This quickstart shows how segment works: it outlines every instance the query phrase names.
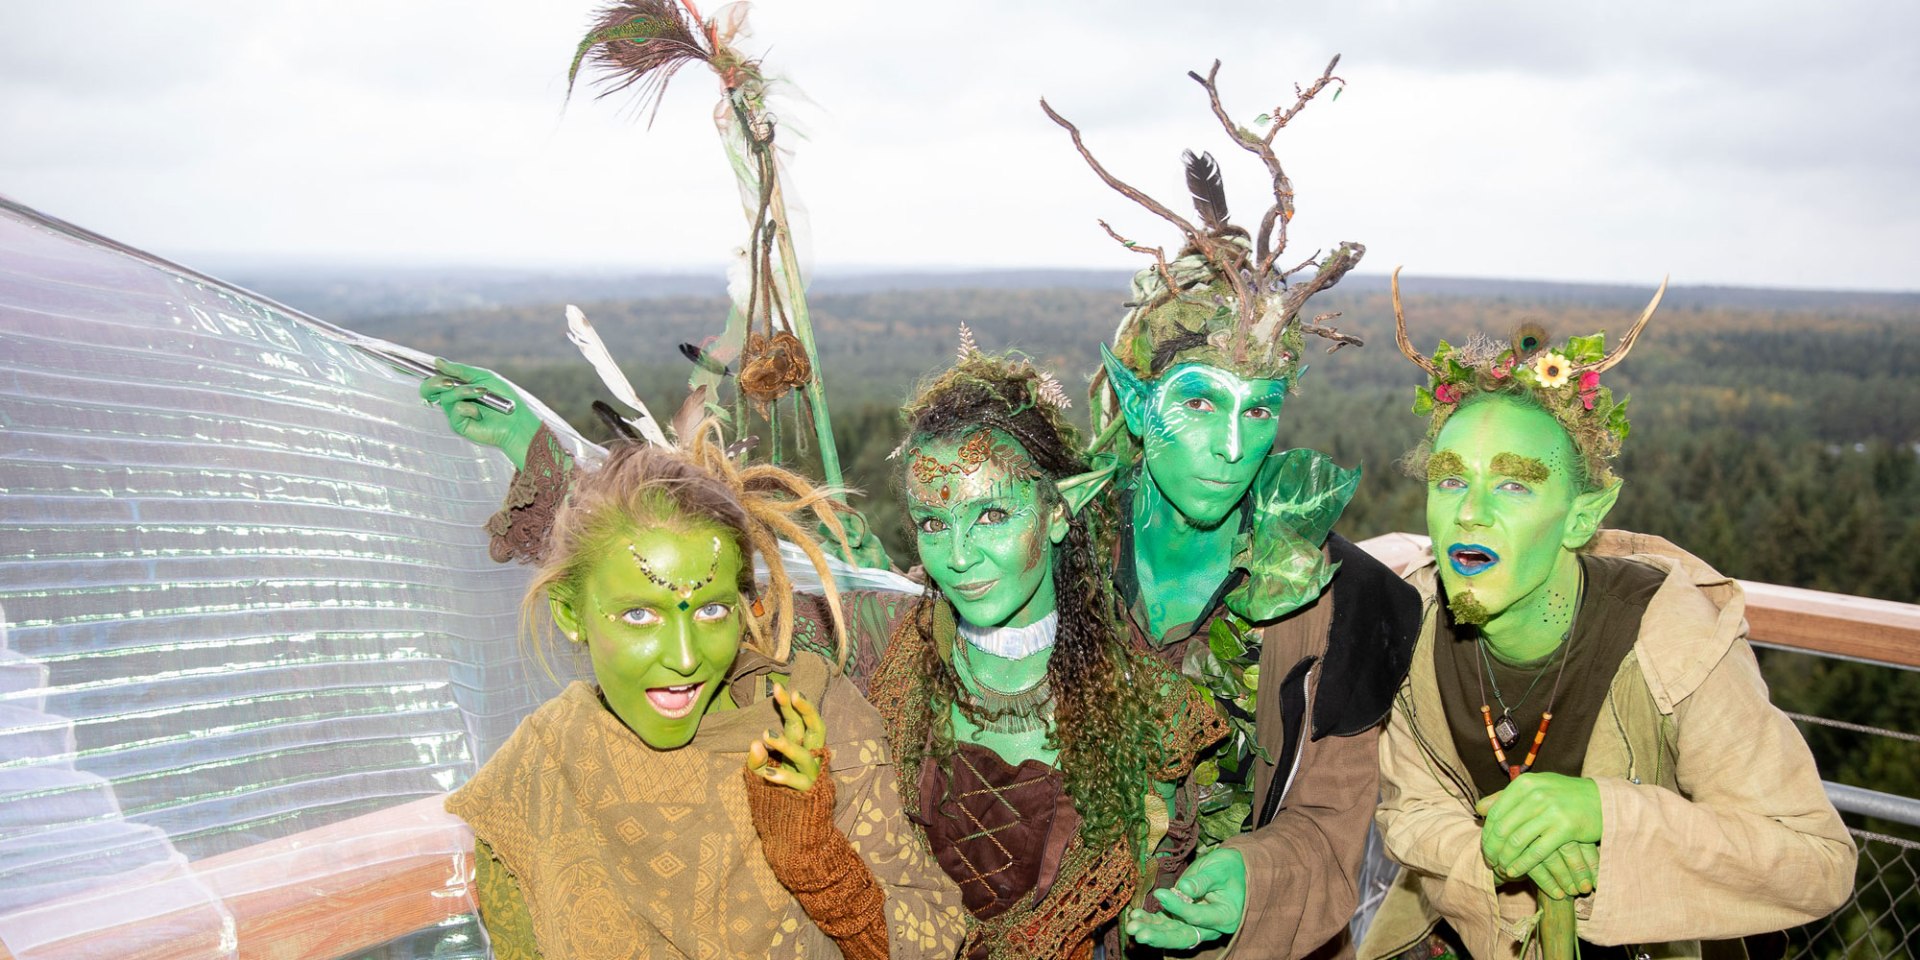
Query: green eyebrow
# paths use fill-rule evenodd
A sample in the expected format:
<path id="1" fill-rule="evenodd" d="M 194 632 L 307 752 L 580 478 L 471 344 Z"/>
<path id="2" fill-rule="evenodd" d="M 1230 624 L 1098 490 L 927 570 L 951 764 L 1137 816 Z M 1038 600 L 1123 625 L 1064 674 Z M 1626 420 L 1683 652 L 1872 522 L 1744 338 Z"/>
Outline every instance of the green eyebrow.
<path id="1" fill-rule="evenodd" d="M 1492 459 L 1491 466 L 1496 474 L 1535 484 L 1545 483 L 1549 479 L 1550 471 L 1546 464 L 1541 460 L 1517 454 L 1504 452 L 1498 454 Z"/>
<path id="2" fill-rule="evenodd" d="M 1456 475 L 1464 472 L 1464 460 L 1456 453 L 1449 450 L 1431 454 L 1426 465 L 1426 475 L 1428 482 L 1435 482 L 1448 476 Z"/>

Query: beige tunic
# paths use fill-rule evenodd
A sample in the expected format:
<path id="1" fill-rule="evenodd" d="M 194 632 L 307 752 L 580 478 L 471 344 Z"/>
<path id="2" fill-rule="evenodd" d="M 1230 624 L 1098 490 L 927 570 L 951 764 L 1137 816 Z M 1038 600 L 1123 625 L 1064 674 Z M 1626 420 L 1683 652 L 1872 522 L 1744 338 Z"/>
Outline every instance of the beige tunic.
<path id="1" fill-rule="evenodd" d="M 446 808 L 465 819 L 509 871 L 526 903 L 541 956 L 551 958 L 838 957 L 838 949 L 810 920 L 768 867 L 750 817 L 742 774 L 748 743 L 780 725 L 772 702 L 761 697 L 737 709 L 707 713 L 693 742 L 671 752 L 650 749 L 601 703 L 593 687 L 578 681 L 529 717 L 472 781 L 450 797 Z M 894 789 L 892 765 L 874 711 L 818 657 L 799 653 L 791 669 L 791 686 L 821 705 L 837 794 L 833 820 L 885 888 L 890 948 L 894 957 L 951 957 L 966 929 L 956 888 L 914 842 Z"/>

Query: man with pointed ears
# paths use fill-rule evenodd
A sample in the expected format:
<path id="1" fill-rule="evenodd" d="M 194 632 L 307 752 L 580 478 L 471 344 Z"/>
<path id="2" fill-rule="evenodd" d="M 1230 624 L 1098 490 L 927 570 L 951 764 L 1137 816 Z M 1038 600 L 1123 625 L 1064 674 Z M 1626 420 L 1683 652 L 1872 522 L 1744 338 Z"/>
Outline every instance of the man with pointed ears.
<path id="1" fill-rule="evenodd" d="M 1172 829 L 1187 845 L 1162 861 L 1160 888 L 1129 914 L 1125 929 L 1139 944 L 1175 952 L 1202 948 L 1236 958 L 1293 958 L 1350 953 L 1345 931 L 1356 906 L 1359 870 L 1377 792 L 1376 745 L 1379 726 L 1407 664 L 1418 621 L 1417 597 L 1392 571 L 1332 531 L 1360 478 L 1319 452 L 1278 443 L 1281 408 L 1303 372 L 1306 333 L 1353 345 L 1359 340 L 1301 317 L 1307 298 L 1340 280 L 1365 250 L 1348 242 L 1291 270 L 1280 265 L 1294 194 L 1272 150 L 1273 135 L 1317 93 L 1338 81 L 1330 66 L 1287 111 L 1275 110 L 1263 136 L 1230 122 L 1220 105 L 1213 75 L 1195 76 L 1232 139 L 1267 166 L 1276 198 L 1255 236 L 1228 221 L 1225 192 L 1212 157 L 1186 154 L 1187 174 L 1201 223 L 1195 224 L 1111 176 L 1083 146 L 1079 131 L 1048 108 L 1103 181 L 1181 229 L 1187 247 L 1169 262 L 1159 250 L 1122 242 L 1156 261 L 1134 278 L 1130 309 L 1104 358 L 1106 429 L 1119 469 L 1110 502 L 1119 527 L 1111 568 L 1136 647 L 1156 653 L 1209 692 L 1229 722 L 1230 737 L 1170 799 Z"/>
<path id="2" fill-rule="evenodd" d="M 1623 488 L 1608 466 L 1628 432 L 1625 407 L 1599 377 L 1624 357 L 1659 303 L 1659 293 L 1611 354 L 1598 334 L 1551 347 L 1544 331 L 1529 325 L 1504 344 L 1481 338 L 1422 357 L 1407 340 L 1396 274 L 1393 292 L 1400 347 L 1430 378 L 1418 391 L 1414 411 L 1430 418 L 1426 439 L 1407 461 L 1425 479 L 1432 554 L 1408 575 L 1427 602 L 1423 629 L 1380 747 L 1383 801 L 1376 817 L 1388 852 L 1405 867 L 1360 948 L 1364 958 L 1437 955 L 1434 935 L 1482 960 L 1523 956 L 1535 936 L 1569 956 L 1577 934 L 1585 958 L 1719 956 L 1726 940 L 1809 922 L 1837 908 L 1852 890 L 1855 847 L 1824 792 L 1810 752 L 1789 719 L 1772 706 L 1746 637 L 1741 588 L 1698 559 L 1658 537 L 1599 528 Z"/>

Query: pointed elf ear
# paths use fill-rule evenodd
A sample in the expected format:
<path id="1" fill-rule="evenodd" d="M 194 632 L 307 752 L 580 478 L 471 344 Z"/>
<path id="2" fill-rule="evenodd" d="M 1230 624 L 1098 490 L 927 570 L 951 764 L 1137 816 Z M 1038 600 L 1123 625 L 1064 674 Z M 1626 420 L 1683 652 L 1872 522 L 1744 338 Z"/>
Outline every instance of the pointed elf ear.
<path id="1" fill-rule="evenodd" d="M 570 640 L 584 641 L 579 616 L 570 601 L 549 593 L 549 610 L 556 624 Z"/>
<path id="2" fill-rule="evenodd" d="M 1577 549 L 1587 544 L 1597 533 L 1604 518 L 1616 503 L 1624 483 L 1622 479 L 1616 477 L 1609 485 L 1600 490 L 1576 495 L 1563 540 L 1563 546 L 1568 549 Z"/>
<path id="3" fill-rule="evenodd" d="M 1151 389 L 1117 358 L 1106 344 L 1102 344 L 1101 349 L 1103 365 L 1118 399 L 1120 408 L 1130 433 L 1137 437 L 1144 434 L 1146 413 L 1151 397 Z"/>
<path id="4" fill-rule="evenodd" d="M 1077 515 L 1108 485 L 1117 471 L 1117 467 L 1110 454 L 1095 460 L 1107 462 L 1093 470 L 1060 480 L 1054 485 L 1064 501 L 1066 515 Z"/>
<path id="5" fill-rule="evenodd" d="M 1070 530 L 1069 512 L 1070 504 L 1063 501 L 1055 503 L 1049 515 L 1048 534 L 1050 542 L 1056 546 L 1062 543 Z"/>

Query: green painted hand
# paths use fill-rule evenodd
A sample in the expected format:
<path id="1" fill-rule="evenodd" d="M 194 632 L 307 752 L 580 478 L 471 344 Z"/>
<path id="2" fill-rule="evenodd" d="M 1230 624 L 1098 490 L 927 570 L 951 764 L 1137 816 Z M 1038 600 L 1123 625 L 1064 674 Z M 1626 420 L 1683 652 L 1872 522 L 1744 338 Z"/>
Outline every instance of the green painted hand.
<path id="1" fill-rule="evenodd" d="M 1593 892 L 1596 888 L 1598 867 L 1600 857 L 1597 844 L 1568 843 L 1552 853 L 1527 874 L 1541 893 L 1554 899 L 1568 899 Z"/>
<path id="2" fill-rule="evenodd" d="M 517 469 L 524 469 L 528 450 L 542 423 L 517 392 L 493 372 L 436 358 L 435 367 L 441 374 L 423 381 L 419 390 L 422 398 L 443 409 L 453 432 L 473 442 L 498 448 L 507 454 Z M 514 402 L 514 413 L 503 415 L 477 401 L 484 393 L 493 393 Z"/>
<path id="3" fill-rule="evenodd" d="M 1172 889 L 1155 890 L 1154 895 L 1162 907 L 1161 914 L 1149 914 L 1136 909 L 1128 912 L 1127 933 L 1140 943 L 1162 949 L 1188 949 L 1237 931 L 1243 919 L 1246 896 L 1246 872 L 1244 858 L 1237 850 L 1218 848 L 1203 855 L 1185 870 Z"/>
<path id="4" fill-rule="evenodd" d="M 1474 809 L 1485 818 L 1481 841 L 1483 855 L 1497 876 L 1509 880 L 1530 875 L 1550 897 L 1556 888 L 1562 892 L 1579 881 L 1571 866 L 1587 864 L 1584 853 L 1573 854 L 1574 860 L 1560 854 L 1569 844 L 1595 845 L 1602 839 L 1602 814 L 1598 786 L 1593 780 L 1548 773 L 1528 773 L 1516 778 L 1507 789 L 1483 798 Z M 1541 874 L 1536 871 L 1551 858 L 1556 863 Z M 1565 880 L 1555 872 L 1555 865 L 1565 871 Z M 1597 850 L 1591 860 L 1597 870 Z M 1541 883 L 1543 875 L 1550 883 Z"/>
<path id="5" fill-rule="evenodd" d="M 845 552 L 840 539 L 823 521 L 815 528 L 823 546 L 828 552 L 849 563 L 868 568 L 885 570 L 893 568 L 891 559 L 879 537 L 873 534 L 863 514 L 856 511 L 840 513 L 839 518 L 846 537 Z"/>
<path id="6" fill-rule="evenodd" d="M 801 694 L 789 692 L 783 685 L 775 684 L 774 699 L 783 723 L 782 735 L 778 737 L 767 734 L 749 746 L 747 768 L 767 781 L 804 793 L 810 790 L 820 773 L 821 761 L 819 754 L 825 743 L 824 723 L 816 709 Z"/>

